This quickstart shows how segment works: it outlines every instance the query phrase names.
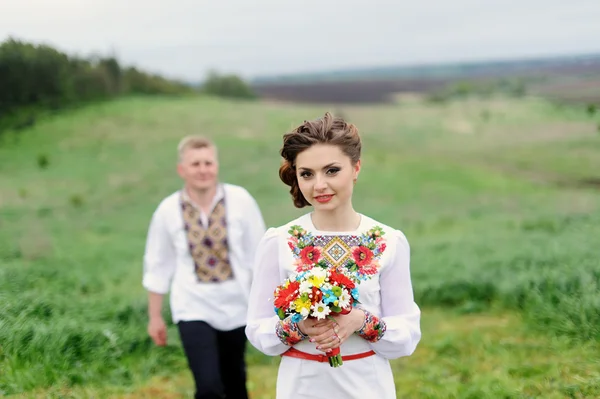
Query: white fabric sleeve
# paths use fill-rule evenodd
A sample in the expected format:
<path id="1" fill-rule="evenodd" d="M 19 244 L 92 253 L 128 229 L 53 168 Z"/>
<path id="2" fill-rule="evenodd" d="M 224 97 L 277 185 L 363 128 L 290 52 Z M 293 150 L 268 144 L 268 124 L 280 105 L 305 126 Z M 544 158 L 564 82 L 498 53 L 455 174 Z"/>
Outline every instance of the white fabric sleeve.
<path id="1" fill-rule="evenodd" d="M 245 331 L 249 342 L 262 353 L 271 356 L 279 355 L 288 350 L 289 346 L 283 344 L 276 334 L 276 326 L 279 320 L 274 311 L 274 292 L 277 286 L 283 282 L 279 270 L 278 237 L 276 228 L 270 228 L 265 233 L 258 245 L 253 268 L 253 281 L 250 292 L 247 319 L 247 325 Z"/>
<path id="2" fill-rule="evenodd" d="M 144 256 L 143 261 L 143 277 L 142 284 L 146 290 L 160 294 L 165 294 L 169 292 L 170 285 L 176 266 L 176 261 L 175 250 L 164 219 L 165 208 L 159 207 L 154 213 L 151 220 L 147 236 Z"/>
<path id="3" fill-rule="evenodd" d="M 255 258 L 257 249 L 260 241 L 264 235 L 266 228 L 263 216 L 256 200 L 248 192 L 247 204 L 245 208 L 246 210 L 244 242 L 244 252 L 249 260 L 249 269 L 253 266 L 253 261 Z"/>
<path id="4" fill-rule="evenodd" d="M 373 350 L 385 358 L 392 359 L 411 355 L 415 350 L 421 338 L 420 319 L 420 307 L 415 303 L 410 273 L 410 246 L 405 236 L 402 232 L 395 230 L 394 238 L 396 241 L 395 250 L 390 263 L 382 269 L 380 277 L 380 290 L 382 314 L 378 316 L 386 323 L 386 330 L 382 337 L 379 341 L 370 344 Z"/>

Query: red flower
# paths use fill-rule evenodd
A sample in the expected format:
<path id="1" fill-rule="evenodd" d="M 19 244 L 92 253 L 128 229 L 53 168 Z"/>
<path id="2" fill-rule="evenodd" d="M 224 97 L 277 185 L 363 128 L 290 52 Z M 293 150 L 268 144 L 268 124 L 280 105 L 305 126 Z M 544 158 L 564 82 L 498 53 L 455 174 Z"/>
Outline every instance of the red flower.
<path id="1" fill-rule="evenodd" d="M 294 301 L 298 297 L 299 293 L 299 288 L 300 282 L 294 281 L 289 284 L 287 288 L 281 287 L 278 293 L 276 294 L 274 303 L 275 307 L 285 309 L 289 307 L 290 303 Z"/>
<path id="2" fill-rule="evenodd" d="M 360 247 L 356 247 L 353 251 L 353 256 L 356 263 L 359 267 L 367 266 L 371 261 L 373 258 L 373 252 L 368 248 L 364 246 L 358 246 Z"/>
<path id="3" fill-rule="evenodd" d="M 386 243 L 382 243 L 380 246 L 380 252 L 384 252 L 386 248 Z"/>
<path id="4" fill-rule="evenodd" d="M 315 304 L 316 303 L 320 301 L 321 301 L 323 294 L 320 290 L 320 289 L 316 287 L 312 287 L 312 294 L 311 303 Z"/>
<path id="5" fill-rule="evenodd" d="M 301 272 L 310 270 L 314 267 L 313 266 L 312 264 L 306 264 L 302 262 L 302 259 L 296 259 L 294 262 L 294 264 L 296 268 L 296 272 Z"/>
<path id="6" fill-rule="evenodd" d="M 372 262 L 365 265 L 361 267 L 359 267 L 359 271 L 363 274 L 368 275 L 372 275 L 376 274 L 379 268 L 379 263 L 376 261 L 372 261 Z"/>
<path id="7" fill-rule="evenodd" d="M 329 277 L 331 283 L 337 283 L 339 286 L 344 287 L 351 289 L 355 288 L 355 286 L 354 282 L 344 275 L 340 273 L 332 272 Z"/>
<path id="8" fill-rule="evenodd" d="M 373 329 L 372 329 L 367 332 L 363 333 L 363 338 L 370 342 L 374 342 L 378 336 L 378 331 Z"/>
<path id="9" fill-rule="evenodd" d="M 314 264 L 318 262 L 321 254 L 319 249 L 313 246 L 308 246 L 304 248 L 300 251 L 300 256 L 304 264 Z"/>

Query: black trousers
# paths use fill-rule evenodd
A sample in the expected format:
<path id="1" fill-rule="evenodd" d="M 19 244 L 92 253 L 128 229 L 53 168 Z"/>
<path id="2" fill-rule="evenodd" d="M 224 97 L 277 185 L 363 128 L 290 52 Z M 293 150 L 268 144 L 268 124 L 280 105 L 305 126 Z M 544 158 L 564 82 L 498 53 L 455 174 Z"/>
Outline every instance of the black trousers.
<path id="1" fill-rule="evenodd" d="M 177 323 L 183 347 L 196 385 L 195 399 L 248 399 L 246 384 L 246 368 L 245 359 L 246 335 L 243 327 L 228 331 L 219 331 L 202 321 L 184 321 Z"/>

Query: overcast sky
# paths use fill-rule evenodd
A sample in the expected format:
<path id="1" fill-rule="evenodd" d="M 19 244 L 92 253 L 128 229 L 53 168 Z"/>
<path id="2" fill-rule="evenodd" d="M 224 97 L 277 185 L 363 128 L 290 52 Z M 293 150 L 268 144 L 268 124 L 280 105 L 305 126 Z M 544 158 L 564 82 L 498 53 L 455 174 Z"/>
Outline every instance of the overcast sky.
<path id="1" fill-rule="evenodd" d="M 3 41 L 10 35 L 28 41 L 45 42 L 67 52 L 85 55 L 95 51 L 107 54 L 113 47 L 122 62 L 173 77 L 200 81 L 209 69 L 238 73 L 248 78 L 260 75 L 305 72 L 353 67 L 420 63 L 600 51 L 600 0 L 362 0 L 73 0 L 0 0 L 0 36 Z"/>

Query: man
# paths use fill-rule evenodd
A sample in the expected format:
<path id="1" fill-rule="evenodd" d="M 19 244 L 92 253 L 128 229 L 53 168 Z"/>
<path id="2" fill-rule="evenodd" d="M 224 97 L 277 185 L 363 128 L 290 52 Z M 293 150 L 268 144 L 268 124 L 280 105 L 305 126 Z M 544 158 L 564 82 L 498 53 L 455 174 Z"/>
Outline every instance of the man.
<path id="1" fill-rule="evenodd" d="M 178 327 L 183 346 L 196 386 L 195 399 L 227 398 L 232 399 L 246 399 L 245 332 L 247 301 L 252 275 L 252 264 L 256 247 L 265 232 L 265 226 L 260 209 L 252 196 L 243 187 L 219 182 L 217 149 L 211 141 L 203 137 L 189 136 L 180 141 L 177 170 L 184 183 L 183 188 L 162 200 L 152 217 L 147 238 L 144 260 L 143 285 L 149 293 L 149 316 L 148 333 L 157 345 L 166 346 L 166 326 L 161 314 L 163 296 L 170 291 L 170 302 L 173 321 Z"/>

